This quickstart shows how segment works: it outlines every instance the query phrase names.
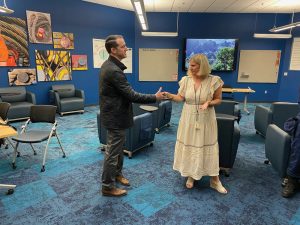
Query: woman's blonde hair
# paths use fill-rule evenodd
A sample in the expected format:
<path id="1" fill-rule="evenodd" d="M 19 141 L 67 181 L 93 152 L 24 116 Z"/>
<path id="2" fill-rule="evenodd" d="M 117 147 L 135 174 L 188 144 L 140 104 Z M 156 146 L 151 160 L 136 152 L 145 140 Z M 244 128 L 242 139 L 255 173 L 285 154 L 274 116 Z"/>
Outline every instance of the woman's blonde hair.
<path id="1" fill-rule="evenodd" d="M 207 76 L 211 73 L 211 69 L 207 58 L 206 55 L 202 54 L 196 54 L 192 56 L 189 61 L 192 61 L 199 65 L 200 65 L 200 67 L 199 71 L 197 75 L 200 76 Z M 189 68 L 188 71 L 188 75 L 191 76 L 193 76 L 192 75 Z"/>

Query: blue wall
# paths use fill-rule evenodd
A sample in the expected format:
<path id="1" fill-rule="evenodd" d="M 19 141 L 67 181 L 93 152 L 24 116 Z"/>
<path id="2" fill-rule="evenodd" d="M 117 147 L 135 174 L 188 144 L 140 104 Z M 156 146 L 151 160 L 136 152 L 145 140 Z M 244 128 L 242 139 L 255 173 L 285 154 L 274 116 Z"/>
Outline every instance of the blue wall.
<path id="1" fill-rule="evenodd" d="M 82 0 L 45 0 L 41 1 L 35 0 L 28 0 L 24 1 L 14 0 L 9 0 L 6 5 L 16 11 L 10 16 L 22 18 L 26 21 L 26 10 L 43 12 L 51 14 L 52 30 L 59 32 L 69 32 L 74 33 L 74 42 L 75 49 L 70 51 L 73 54 L 87 54 L 88 58 L 88 71 L 72 71 L 72 81 L 50 82 L 39 82 L 35 85 L 25 87 L 36 94 L 37 104 L 48 103 L 49 99 L 48 92 L 53 84 L 74 83 L 76 87 L 85 91 L 86 101 L 86 105 L 94 104 L 98 104 L 99 99 L 98 94 L 98 79 L 99 69 L 93 69 L 93 63 L 92 38 L 104 39 L 108 34 L 122 34 L 126 39 L 128 46 L 133 46 L 135 41 L 134 38 L 134 22 L 135 16 L 132 12 L 99 5 L 81 1 Z M 29 43 L 30 64 L 30 68 L 35 68 L 35 49 L 53 49 L 53 45 L 39 44 L 35 44 Z M 0 69 L 0 87 L 8 86 L 7 67 Z"/>
<path id="2" fill-rule="evenodd" d="M 289 70 L 290 57 L 291 55 L 292 39 L 289 39 L 286 43 L 285 54 L 284 59 L 283 70 L 284 72 L 288 72 L 288 76 L 283 76 L 281 80 L 280 87 L 278 91 L 279 95 L 277 100 L 282 101 L 288 100 L 294 102 L 295 102 L 300 98 L 299 93 L 300 95 L 300 71 L 293 71 Z M 294 28 L 292 33 L 294 37 L 300 37 L 300 31 L 299 27 L 295 29 Z M 296 13 L 298 14 L 295 14 L 294 21 L 299 22 L 300 20 L 300 13 Z"/>
<path id="3" fill-rule="evenodd" d="M 253 39 L 253 33 L 267 33 L 274 24 L 275 14 L 258 14 L 256 19 L 256 14 L 225 14 L 203 13 L 181 13 L 179 19 L 179 37 L 174 38 L 150 37 L 141 37 L 140 32 L 140 27 L 133 12 L 99 5 L 78 0 L 26 0 L 26 3 L 18 0 L 11 0 L 6 4 L 16 12 L 10 16 L 26 19 L 26 10 L 45 12 L 51 14 L 52 26 L 53 31 L 74 33 L 75 41 L 75 49 L 71 50 L 71 54 L 88 54 L 88 71 L 72 71 L 73 80 L 60 82 L 39 82 L 35 85 L 26 87 L 31 91 L 36 93 L 38 104 L 48 103 L 48 91 L 53 84 L 72 83 L 77 87 L 85 91 L 87 105 L 98 103 L 98 76 L 99 70 L 93 68 L 92 38 L 104 39 L 108 34 L 120 34 L 124 35 L 128 47 L 133 47 L 133 73 L 127 76 L 129 81 L 136 90 L 147 93 L 154 93 L 161 85 L 166 91 L 177 92 L 178 86 L 177 82 L 138 82 L 138 48 L 179 48 L 180 52 L 179 59 L 179 79 L 186 73 L 182 68 L 183 38 L 239 38 L 239 50 L 281 50 L 282 54 L 279 75 L 277 84 L 237 83 L 238 63 L 235 72 L 217 73 L 226 83 L 234 87 L 251 87 L 257 92 L 248 96 L 250 101 L 296 101 L 298 97 L 298 90 L 300 82 L 300 71 L 288 71 L 292 40 L 258 39 Z M 151 31 L 176 31 L 176 13 L 146 13 Z M 30 59 L 31 67 L 35 68 L 34 49 L 53 49 L 53 45 L 33 44 L 29 43 Z M 291 14 L 277 14 L 277 27 L 291 22 Z M 0 68 L 0 87 L 8 87 L 7 68 Z M 300 37 L 300 29 L 293 29 L 293 37 Z M 300 21 L 300 13 L 297 13 L 294 21 Z M 236 94 L 237 99 L 242 101 L 243 95 Z M 283 76 L 283 72 L 288 72 L 288 76 Z M 153 73 L 155 73 L 155 65 L 153 65 Z"/>
<path id="4" fill-rule="evenodd" d="M 296 101 L 298 96 L 299 80 L 299 71 L 294 72 L 288 71 L 289 62 L 289 58 L 292 39 L 287 40 L 283 39 L 257 39 L 253 38 L 253 33 L 269 33 L 268 30 L 273 27 L 275 19 L 275 14 L 239 14 L 191 13 L 184 13 L 179 15 L 179 36 L 175 38 L 167 38 L 145 37 L 141 36 L 138 22 L 136 20 L 136 49 L 143 47 L 170 48 L 180 48 L 179 63 L 179 78 L 186 74 L 182 69 L 182 58 L 184 38 L 235 38 L 239 39 L 239 50 L 281 50 L 281 62 L 277 84 L 257 83 L 237 83 L 238 73 L 238 64 L 239 58 L 237 61 L 236 70 L 232 72 L 214 73 L 215 74 L 221 76 L 225 83 L 234 87 L 238 87 L 245 88 L 250 87 L 256 91 L 256 93 L 249 95 L 249 100 L 258 102 L 261 101 Z M 176 13 L 146 13 L 151 31 L 176 31 Z M 277 14 L 277 27 L 291 22 L 291 14 Z M 138 87 L 140 91 L 145 90 L 150 91 L 158 86 L 158 84 L 143 82 L 143 86 Z M 162 86 L 169 91 L 176 92 L 178 86 L 166 81 Z M 235 94 L 236 98 L 241 101 L 244 97 L 243 94 Z M 285 89 L 290 90 L 284 95 L 280 92 L 281 90 L 286 92 Z M 288 77 L 283 77 L 283 72 L 288 72 Z M 138 66 L 136 63 L 135 71 L 138 71 Z M 138 62 L 138 56 L 134 59 Z M 294 36 L 300 35 L 296 33 Z"/>

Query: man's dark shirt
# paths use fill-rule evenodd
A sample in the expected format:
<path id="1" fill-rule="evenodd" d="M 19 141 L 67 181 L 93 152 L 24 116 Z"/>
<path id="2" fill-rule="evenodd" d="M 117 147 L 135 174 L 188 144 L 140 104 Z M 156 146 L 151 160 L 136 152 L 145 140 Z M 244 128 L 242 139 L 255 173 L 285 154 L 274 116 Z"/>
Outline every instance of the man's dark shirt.
<path id="1" fill-rule="evenodd" d="M 100 71 L 100 116 L 101 122 L 103 126 L 109 129 L 127 129 L 133 125 L 133 115 L 132 102 L 139 103 L 152 103 L 156 102 L 156 96 L 151 94 L 142 94 L 134 91 L 130 85 L 123 71 L 127 68 L 125 65 L 113 56 L 110 56 L 103 64 Z"/>

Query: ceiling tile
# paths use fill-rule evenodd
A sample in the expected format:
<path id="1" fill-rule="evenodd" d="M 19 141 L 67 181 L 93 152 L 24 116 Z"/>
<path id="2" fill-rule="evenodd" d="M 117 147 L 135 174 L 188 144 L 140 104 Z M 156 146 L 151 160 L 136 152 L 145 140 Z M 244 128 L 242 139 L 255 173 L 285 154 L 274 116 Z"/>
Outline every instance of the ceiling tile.
<path id="1" fill-rule="evenodd" d="M 232 12 L 245 13 L 275 13 L 273 12 L 281 13 L 285 13 L 300 12 L 300 0 L 144 0 L 146 12 L 212 12 L 223 12 L 228 13 Z M 131 3 L 131 0 L 84 0 L 82 1 L 90 2 L 123 9 L 128 10 L 133 10 Z"/>
<path id="2" fill-rule="evenodd" d="M 193 4 L 194 0 L 175 0 L 172 6 L 172 11 L 177 12 L 175 11 L 187 12 L 191 6 Z"/>
<path id="3" fill-rule="evenodd" d="M 118 8 L 120 8 L 132 11 L 134 10 L 130 0 L 113 0 L 115 1 Z"/>
<path id="4" fill-rule="evenodd" d="M 211 7 L 215 7 L 220 9 L 223 8 L 229 7 L 231 5 L 238 0 L 224 0 L 226 1 L 222 0 L 215 0 L 211 6 Z"/>

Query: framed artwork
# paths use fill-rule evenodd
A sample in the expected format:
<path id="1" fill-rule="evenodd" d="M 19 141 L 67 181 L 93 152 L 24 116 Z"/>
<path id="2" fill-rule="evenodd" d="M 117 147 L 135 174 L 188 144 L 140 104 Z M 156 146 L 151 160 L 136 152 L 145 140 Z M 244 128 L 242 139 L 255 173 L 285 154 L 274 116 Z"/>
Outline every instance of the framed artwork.
<path id="1" fill-rule="evenodd" d="M 26 25 L 25 21 L 19 18 L 3 16 L 0 16 L 0 66 L 6 66 L 13 67 L 17 66 L 24 67 L 29 67 L 29 55 L 27 37 L 26 29 Z"/>
<path id="2" fill-rule="evenodd" d="M 103 39 L 93 39 L 93 60 L 94 68 L 100 68 L 102 65 L 104 61 L 108 59 L 109 55 L 106 50 L 105 47 L 105 40 Z"/>
<path id="3" fill-rule="evenodd" d="M 87 64 L 87 55 L 72 55 L 72 70 L 86 70 L 88 69 Z"/>
<path id="4" fill-rule="evenodd" d="M 27 18 L 27 24 L 28 28 L 29 40 L 32 43 L 51 44 L 53 43 L 52 39 L 52 35 L 51 20 L 50 14 L 46 13 L 30 11 L 26 10 Z"/>
<path id="5" fill-rule="evenodd" d="M 38 81 L 41 82 L 57 81 L 64 80 L 72 80 L 71 71 L 71 61 L 70 52 L 68 51 L 64 51 L 42 50 L 35 50 L 35 53 L 37 72 Z"/>
<path id="6" fill-rule="evenodd" d="M 36 69 L 10 69 L 8 72 L 9 85 L 12 86 L 29 85 L 36 84 L 37 82 Z"/>
<path id="7" fill-rule="evenodd" d="M 59 48 L 64 49 L 74 49 L 74 35 L 75 34 L 71 33 L 53 32 L 53 39 L 54 47 L 55 49 Z"/>

